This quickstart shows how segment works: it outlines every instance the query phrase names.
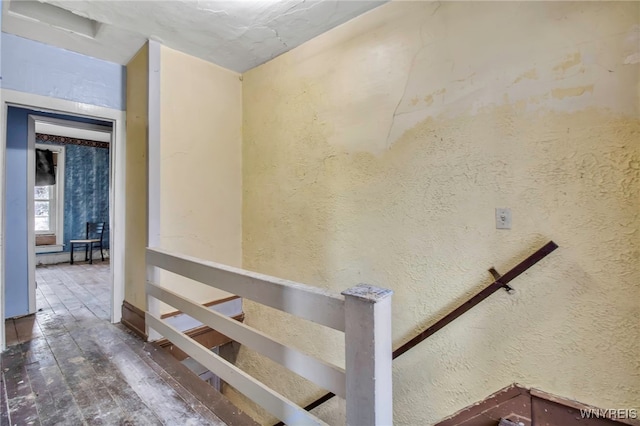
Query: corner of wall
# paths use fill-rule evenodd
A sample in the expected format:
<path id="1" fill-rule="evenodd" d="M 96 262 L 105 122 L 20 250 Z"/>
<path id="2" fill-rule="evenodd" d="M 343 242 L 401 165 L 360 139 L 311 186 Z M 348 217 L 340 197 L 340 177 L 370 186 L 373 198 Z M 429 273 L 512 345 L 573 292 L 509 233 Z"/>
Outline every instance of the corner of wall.
<path id="1" fill-rule="evenodd" d="M 149 50 L 147 43 L 136 54 L 127 65 L 126 104 L 126 131 L 127 135 L 126 156 L 126 217 L 125 266 L 125 301 L 142 310 L 146 310 L 146 302 L 144 286 L 146 279 L 145 250 L 147 243 L 147 168 L 148 130 Z"/>

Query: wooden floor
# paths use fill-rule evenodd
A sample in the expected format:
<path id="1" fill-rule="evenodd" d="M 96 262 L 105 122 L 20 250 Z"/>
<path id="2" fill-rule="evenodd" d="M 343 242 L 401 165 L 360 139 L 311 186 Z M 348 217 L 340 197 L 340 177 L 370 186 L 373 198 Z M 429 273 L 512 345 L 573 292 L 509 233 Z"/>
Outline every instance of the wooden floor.
<path id="1" fill-rule="evenodd" d="M 0 391 L 1 416 L 0 425 L 155 425 L 226 425 L 182 386 L 156 362 L 143 342 L 120 325 L 113 325 L 108 322 L 110 306 L 109 263 L 97 261 L 92 265 L 79 263 L 40 267 L 36 269 L 38 314 L 6 322 L 9 348 L 2 356 Z"/>

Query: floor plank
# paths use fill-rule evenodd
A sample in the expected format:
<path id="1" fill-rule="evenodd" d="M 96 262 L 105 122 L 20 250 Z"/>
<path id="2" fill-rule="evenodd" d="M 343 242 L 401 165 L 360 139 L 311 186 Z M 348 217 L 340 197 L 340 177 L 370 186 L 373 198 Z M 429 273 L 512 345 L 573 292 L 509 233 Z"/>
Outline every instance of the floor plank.
<path id="1" fill-rule="evenodd" d="M 36 394 L 36 403 L 41 418 L 48 424 L 86 424 L 75 398 L 46 339 L 42 338 L 33 340 L 22 345 L 23 353 L 34 362 L 27 365 L 27 370 L 33 389 Z"/>
<path id="2" fill-rule="evenodd" d="M 101 382 L 97 379 L 95 370 L 75 343 L 69 334 L 61 334 L 50 340 L 49 344 L 68 386 L 84 418 L 92 424 L 113 424 L 118 422 L 120 413 L 117 405 L 107 390 L 103 387 Z"/>
<path id="3" fill-rule="evenodd" d="M 81 263 L 40 267 L 36 271 L 37 284 L 36 301 L 38 312 L 34 315 L 6 321 L 9 349 L 2 355 L 0 392 L 4 395 L 0 402 L 5 408 L 0 419 L 0 426 L 11 424 L 114 425 L 226 425 L 223 421 L 184 388 L 160 366 L 152 361 L 143 350 L 144 342 L 132 336 L 122 328 L 108 323 L 110 308 L 109 263 L 97 261 L 92 265 Z"/>
<path id="4" fill-rule="evenodd" d="M 40 424 L 35 398 L 27 372 L 22 354 L 21 346 L 18 344 L 9 348 L 2 356 L 1 368 L 3 373 L 5 389 L 7 395 L 8 405 L 8 414 L 12 424 L 26 424 L 35 425 Z"/>
<path id="5" fill-rule="evenodd" d="M 6 395 L 6 390 L 5 383 L 4 374 L 2 369 L 0 369 L 0 426 L 10 426 L 9 414 L 8 403 Z"/>
<path id="6" fill-rule="evenodd" d="M 106 354 L 99 344 L 92 340 L 90 336 L 96 334 L 95 326 L 90 329 L 77 329 L 70 334 L 84 354 L 87 360 L 92 366 L 95 371 L 95 380 L 99 382 L 109 393 L 111 397 L 122 410 L 130 415 L 124 420 L 137 424 L 145 421 L 149 424 L 161 424 L 160 419 L 147 406 L 143 400 L 134 390 L 123 373 L 113 368 L 113 357 Z"/>
<path id="7" fill-rule="evenodd" d="M 35 393 L 39 416 L 46 424 L 82 424 L 86 423 L 73 395 L 57 365 L 43 366 L 38 362 L 27 365 L 27 373 L 31 382 L 32 388 Z"/>

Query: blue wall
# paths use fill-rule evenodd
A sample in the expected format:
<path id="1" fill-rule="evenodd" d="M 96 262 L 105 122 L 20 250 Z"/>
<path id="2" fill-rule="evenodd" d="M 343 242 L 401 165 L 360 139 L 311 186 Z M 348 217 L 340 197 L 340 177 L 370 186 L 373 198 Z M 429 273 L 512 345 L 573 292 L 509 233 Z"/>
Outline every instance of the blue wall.
<path id="1" fill-rule="evenodd" d="M 75 121 L 92 123 L 110 126 L 110 123 L 76 117 L 46 113 L 20 108 L 8 107 L 7 126 L 6 178 L 6 210 L 5 257 L 4 261 L 5 269 L 5 318 L 28 314 L 28 248 L 35 242 L 28 241 L 28 224 L 27 200 L 27 150 L 28 114 L 35 114 Z"/>
<path id="2" fill-rule="evenodd" d="M 2 38 L 0 35 L 0 87 L 2 87 Z M 1 13 L 3 9 L 3 0 L 0 0 L 0 28 L 1 30 L 2 22 L 2 13 Z M 0 130 L 2 130 L 4 125 L 4 123 L 0 123 Z"/>
<path id="3" fill-rule="evenodd" d="M 27 232 L 27 114 L 21 110 L 9 107 L 7 119 L 6 181 L 5 200 L 6 198 L 5 227 L 5 318 L 27 314 L 29 309 L 28 300 L 28 255 Z"/>
<path id="4" fill-rule="evenodd" d="M 64 225 L 64 252 L 70 251 L 69 240 L 73 239 L 84 238 L 86 230 L 85 226 L 86 222 L 109 222 L 109 149 L 74 145 L 65 145 Z M 108 248 L 108 233 L 105 233 L 105 248 Z M 37 143 L 49 144 L 49 142 L 37 140 Z"/>
<path id="5" fill-rule="evenodd" d="M 125 110 L 125 78 L 126 68 L 121 65 L 87 56 L 20 37 L 12 34 L 2 33 L 1 38 L 2 71 L 4 88 L 18 91 L 122 110 Z"/>
<path id="6" fill-rule="evenodd" d="M 11 34 L 0 33 L 0 71 L 2 88 L 121 110 L 125 110 L 125 67 L 119 65 L 19 37 Z M 27 119 L 29 111 L 10 107 L 7 122 L 7 150 L 5 175 L 6 197 L 5 284 L 5 295 L 0 294 L 0 303 L 5 303 L 5 317 L 28 314 L 28 298 L 27 239 L 26 181 Z M 67 119 L 83 121 L 73 117 L 58 116 Z M 0 131 L 4 131 L 5 123 L 0 123 Z"/>

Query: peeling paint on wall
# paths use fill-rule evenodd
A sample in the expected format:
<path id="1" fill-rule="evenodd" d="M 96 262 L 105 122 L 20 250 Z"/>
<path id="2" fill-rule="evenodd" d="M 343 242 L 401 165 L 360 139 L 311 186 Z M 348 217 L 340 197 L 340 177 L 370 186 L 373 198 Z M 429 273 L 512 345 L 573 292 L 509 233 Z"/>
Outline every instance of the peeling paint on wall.
<path id="1" fill-rule="evenodd" d="M 592 83 L 591 85 L 575 87 L 565 88 L 556 88 L 552 89 L 551 94 L 552 98 L 561 99 L 568 97 L 574 97 L 581 96 L 586 93 L 593 94 L 594 86 Z"/>
<path id="2" fill-rule="evenodd" d="M 439 318 L 491 280 L 487 268 L 508 269 L 551 238 L 561 248 L 515 282 L 516 295 L 500 294 L 485 302 L 394 363 L 394 425 L 431 424 L 484 397 L 493 390 L 517 382 L 597 406 L 639 408 L 640 298 L 640 234 L 640 125 L 638 101 L 639 65 L 622 63 L 630 53 L 629 35 L 638 27 L 639 3 L 448 3 L 396 2 L 381 7 L 243 75 L 243 267 L 339 291 L 361 282 L 394 289 L 394 340 L 396 347 Z M 245 301 L 246 323 L 341 366 L 343 336 Z M 322 391 L 250 351 L 242 349 L 238 364 L 294 401 L 305 404 Z M 508 232 L 495 230 L 494 207 L 511 207 L 514 227 Z M 343 406 L 338 400 L 317 411 L 331 424 L 342 424 Z M 270 417 L 231 391 L 229 396 L 267 422 Z"/>
<path id="3" fill-rule="evenodd" d="M 635 53 L 626 57 L 624 61 L 624 64 L 627 65 L 640 63 L 640 53 Z"/>

